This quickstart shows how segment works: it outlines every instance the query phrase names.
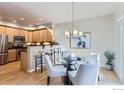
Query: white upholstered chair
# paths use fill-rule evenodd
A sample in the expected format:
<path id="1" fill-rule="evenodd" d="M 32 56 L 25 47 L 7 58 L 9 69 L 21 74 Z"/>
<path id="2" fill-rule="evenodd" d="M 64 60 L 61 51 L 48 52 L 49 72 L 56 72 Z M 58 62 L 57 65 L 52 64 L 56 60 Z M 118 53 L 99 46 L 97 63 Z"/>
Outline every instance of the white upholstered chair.
<path id="1" fill-rule="evenodd" d="M 47 83 L 49 86 L 50 78 L 51 77 L 62 77 L 66 76 L 66 67 L 65 69 L 63 65 L 52 65 L 50 58 L 48 55 L 45 55 L 46 66 L 47 68 L 48 73 L 48 77 L 47 81 L 48 79 Z"/>
<path id="2" fill-rule="evenodd" d="M 80 65 L 77 71 L 69 71 L 68 74 L 69 78 L 74 85 L 96 85 L 97 83 L 97 81 L 99 78 L 98 79 L 99 75 L 100 61 L 100 54 L 96 53 L 91 53 L 89 58 L 87 59 L 88 63 L 86 63 L 80 64 Z"/>
<path id="3" fill-rule="evenodd" d="M 84 63 L 86 64 L 80 64 L 80 65 L 77 71 L 68 71 L 68 74 L 69 78 L 73 85 L 96 85 L 97 83 L 98 76 L 99 72 L 99 65 L 97 62 L 96 64 L 90 63 L 92 64 L 88 63 Z"/>
<path id="4" fill-rule="evenodd" d="M 90 58 L 89 56 L 88 61 L 92 62 L 96 62 L 100 64 L 100 54 L 98 53 L 92 53 L 94 52 L 90 53 Z"/>
<path id="5" fill-rule="evenodd" d="M 92 52 L 91 51 L 90 56 L 88 59 L 89 62 L 97 63 L 96 62 L 99 64 L 100 64 L 100 54 L 98 53 Z M 98 81 L 100 81 L 100 76 L 98 76 Z"/>

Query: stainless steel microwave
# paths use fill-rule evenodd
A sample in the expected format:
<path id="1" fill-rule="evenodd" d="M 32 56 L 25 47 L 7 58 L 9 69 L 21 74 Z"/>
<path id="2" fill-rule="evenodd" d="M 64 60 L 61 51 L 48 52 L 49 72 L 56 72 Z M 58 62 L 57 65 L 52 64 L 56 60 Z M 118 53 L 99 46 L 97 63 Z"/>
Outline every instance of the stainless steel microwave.
<path id="1" fill-rule="evenodd" d="M 23 36 L 14 36 L 14 42 L 17 43 L 21 43 L 25 42 L 25 37 Z"/>

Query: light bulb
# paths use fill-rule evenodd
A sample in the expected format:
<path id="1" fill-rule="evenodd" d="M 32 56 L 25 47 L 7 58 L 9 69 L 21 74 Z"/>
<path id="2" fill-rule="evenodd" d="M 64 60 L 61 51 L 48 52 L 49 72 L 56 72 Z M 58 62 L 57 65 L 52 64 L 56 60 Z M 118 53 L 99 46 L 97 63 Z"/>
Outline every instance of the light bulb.
<path id="1" fill-rule="evenodd" d="M 67 37 L 69 37 L 69 35 L 70 35 L 68 31 L 65 31 L 64 35 Z"/>
<path id="2" fill-rule="evenodd" d="M 73 35 L 75 38 L 78 34 L 78 31 L 76 30 L 73 31 Z"/>
<path id="3" fill-rule="evenodd" d="M 79 36 L 83 36 L 83 32 L 80 31 L 79 34 Z"/>

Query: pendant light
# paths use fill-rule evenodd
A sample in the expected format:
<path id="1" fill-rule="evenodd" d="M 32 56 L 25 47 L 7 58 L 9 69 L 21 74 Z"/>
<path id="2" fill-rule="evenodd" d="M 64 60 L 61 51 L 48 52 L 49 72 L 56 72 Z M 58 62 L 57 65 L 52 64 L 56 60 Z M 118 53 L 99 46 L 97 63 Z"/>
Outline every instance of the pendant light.
<path id="1" fill-rule="evenodd" d="M 69 31 L 65 31 L 64 35 L 66 35 L 64 36 L 68 38 L 75 37 L 79 37 L 83 36 L 83 32 L 81 31 L 75 30 L 74 27 L 74 11 L 75 13 L 74 8 L 74 2 L 72 2 L 72 25 L 71 26 L 72 30 L 70 34 Z"/>

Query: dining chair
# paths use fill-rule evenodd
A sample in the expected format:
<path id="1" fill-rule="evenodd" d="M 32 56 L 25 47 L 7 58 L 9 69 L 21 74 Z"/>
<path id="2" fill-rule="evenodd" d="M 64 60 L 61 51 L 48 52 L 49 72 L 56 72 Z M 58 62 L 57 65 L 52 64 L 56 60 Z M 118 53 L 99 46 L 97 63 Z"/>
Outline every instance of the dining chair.
<path id="1" fill-rule="evenodd" d="M 52 65 L 52 63 L 49 56 L 47 55 L 45 55 L 45 57 L 46 67 L 48 72 L 47 85 L 49 85 L 50 79 L 50 77 L 65 77 L 66 75 L 66 68 L 62 65 Z"/>
<path id="2" fill-rule="evenodd" d="M 68 71 L 68 76 L 70 80 L 73 85 L 96 85 L 97 83 L 98 76 L 99 70 L 99 64 L 98 63 L 94 64 L 96 63 L 86 63 L 84 64 L 80 64 L 79 68 L 77 69 L 79 70 L 73 71 Z"/>
<path id="3" fill-rule="evenodd" d="M 96 62 L 100 64 L 100 54 L 99 53 L 91 52 L 90 54 L 90 58 L 89 56 L 88 61 L 92 62 Z M 100 76 L 98 76 L 98 81 L 100 81 Z"/>
<path id="4" fill-rule="evenodd" d="M 95 62 L 98 62 L 100 65 L 100 54 L 98 53 L 91 52 L 90 55 L 89 59 Z"/>

